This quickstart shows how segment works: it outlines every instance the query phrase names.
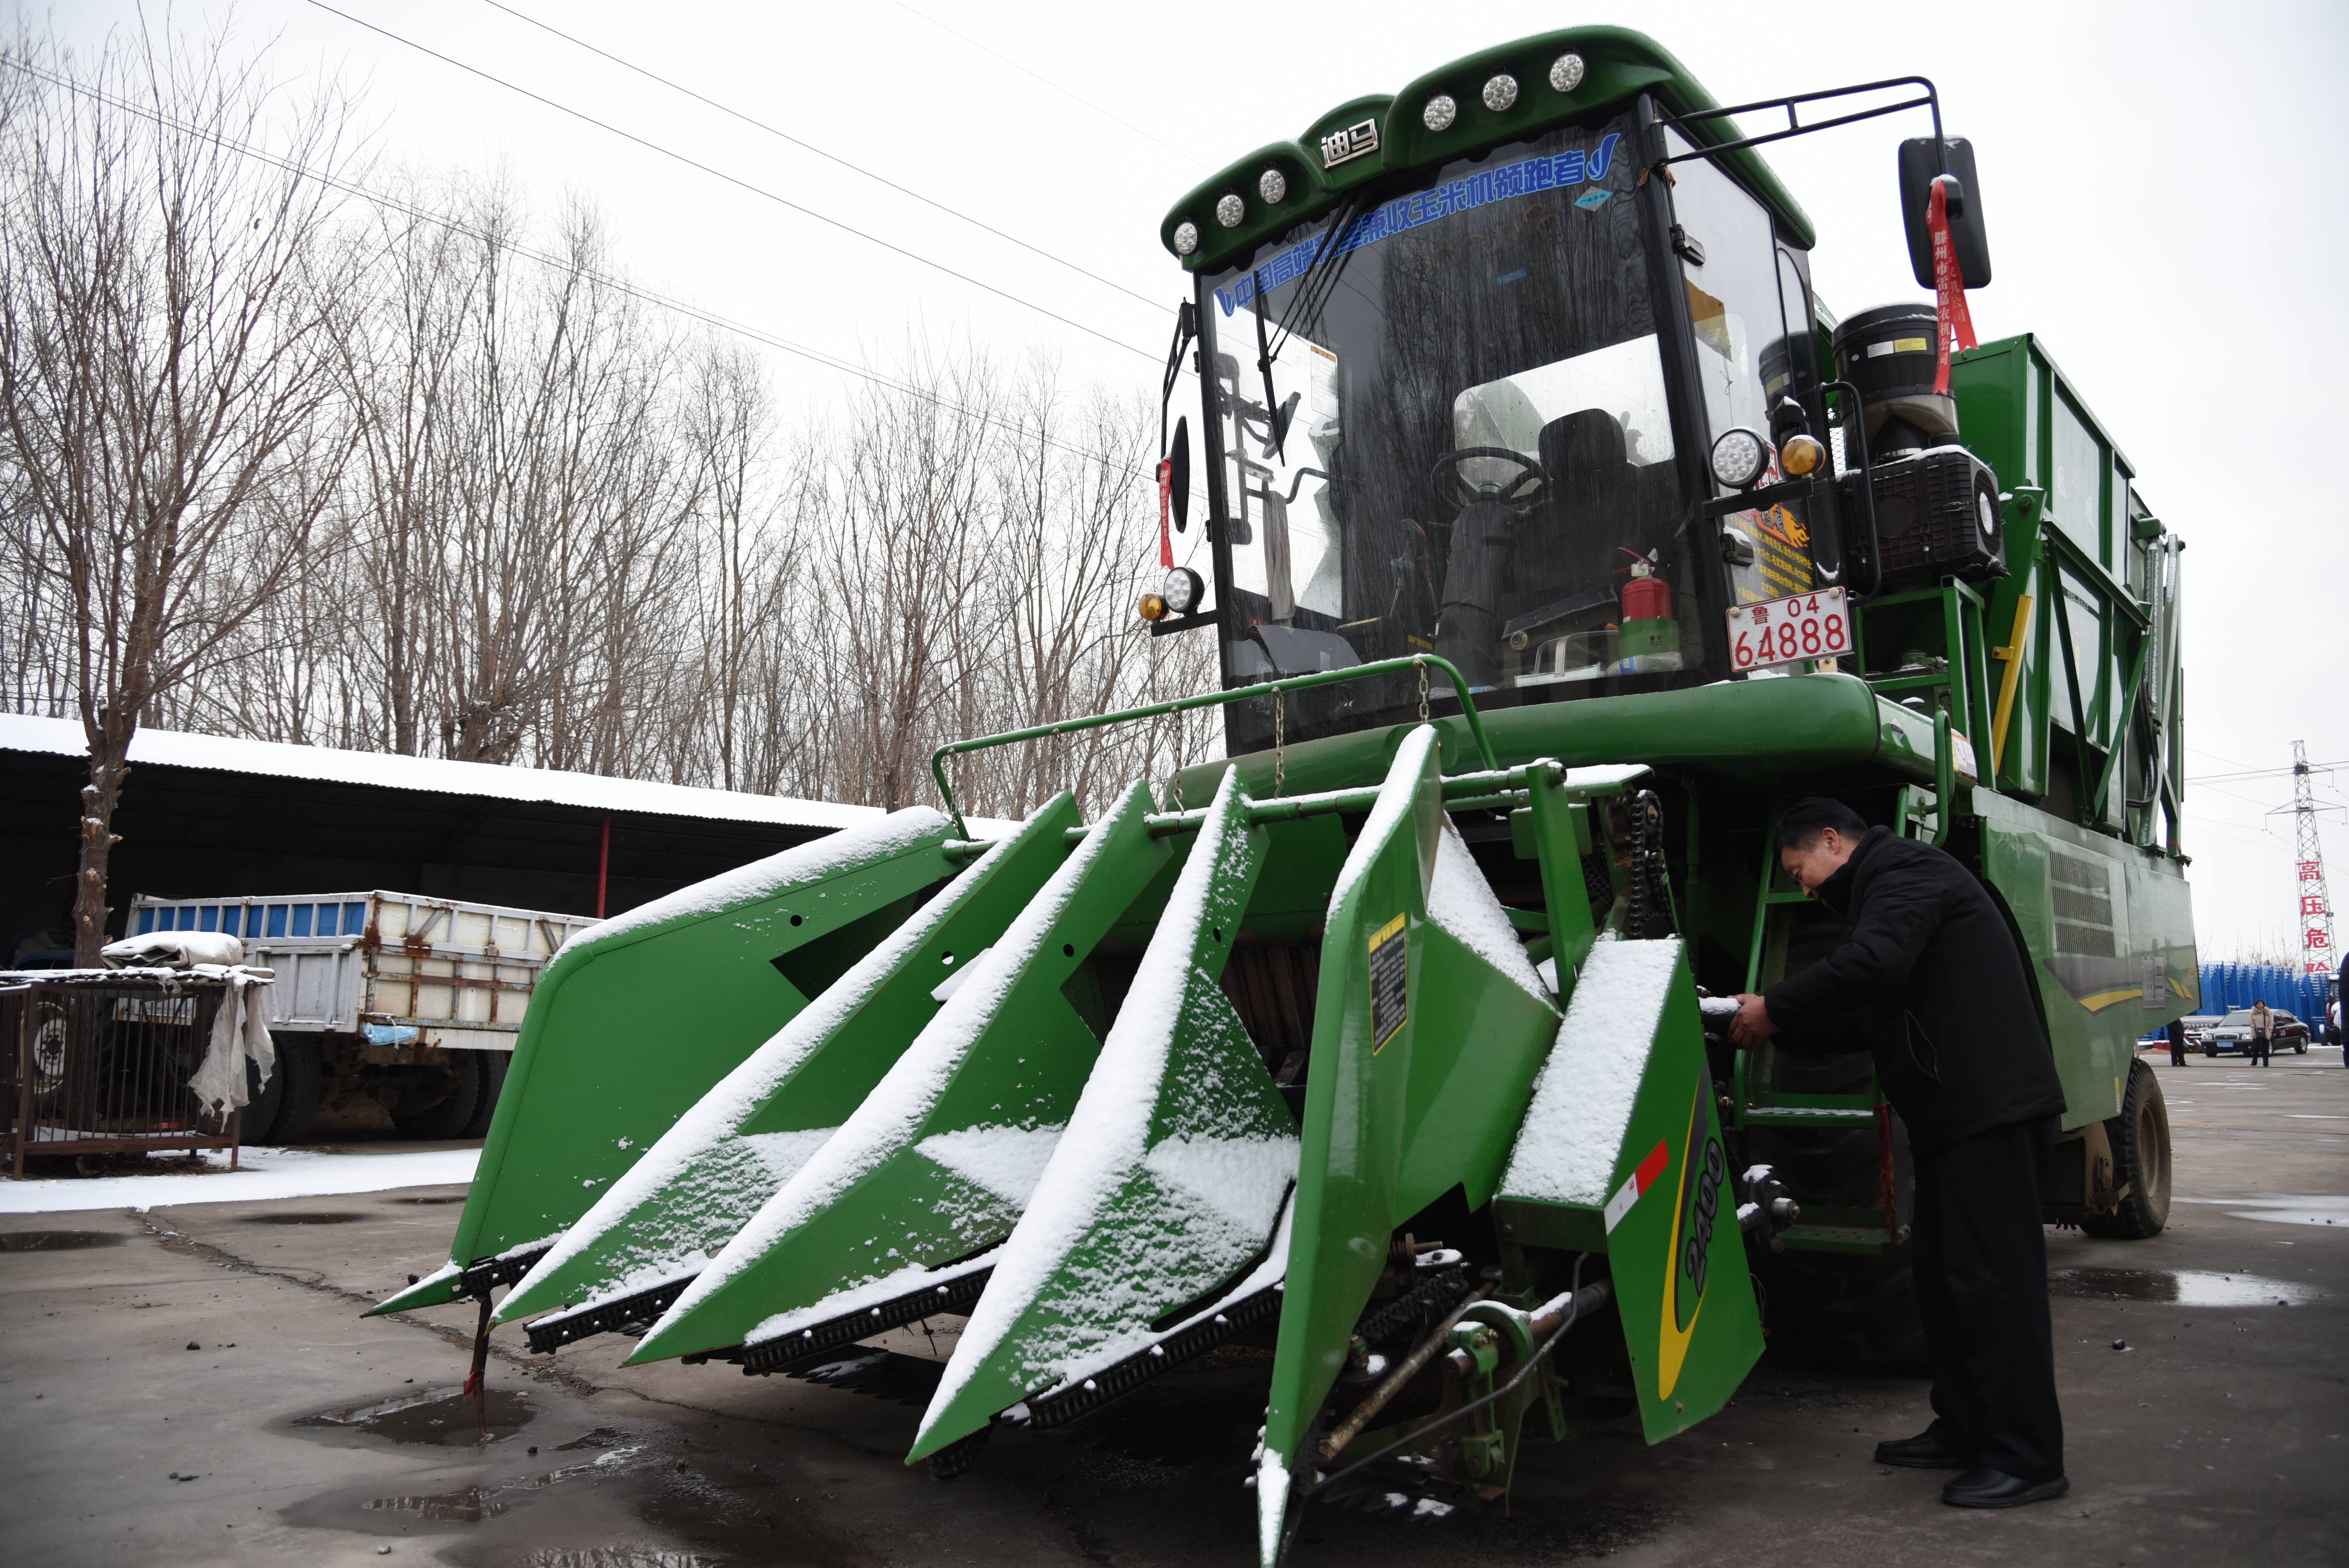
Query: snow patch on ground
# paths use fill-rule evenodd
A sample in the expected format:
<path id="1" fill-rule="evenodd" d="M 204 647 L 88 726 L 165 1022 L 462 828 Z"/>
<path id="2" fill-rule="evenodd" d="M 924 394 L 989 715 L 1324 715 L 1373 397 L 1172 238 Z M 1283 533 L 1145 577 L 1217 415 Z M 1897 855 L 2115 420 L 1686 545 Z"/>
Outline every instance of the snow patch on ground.
<path id="1" fill-rule="evenodd" d="M 1547 1005 L 1552 995 L 1529 960 L 1503 908 L 1448 816 L 1444 821 L 1434 866 L 1425 899 L 1428 918 L 1531 995 Z"/>
<path id="2" fill-rule="evenodd" d="M 192 1203 L 270 1201 L 278 1199 L 363 1193 L 414 1187 L 470 1183 L 481 1152 L 477 1148 L 379 1154 L 339 1154 L 257 1147 L 242 1150 L 239 1171 L 228 1171 L 228 1150 L 205 1150 L 202 1156 L 217 1172 L 95 1178 L 0 1181 L 0 1213 L 60 1212 L 120 1209 L 144 1210 Z"/>
<path id="3" fill-rule="evenodd" d="M 677 921 L 722 913 L 742 903 L 771 898 L 795 885 L 821 881 L 863 862 L 911 850 L 925 838 L 945 835 L 952 825 L 944 815 L 925 806 L 897 810 L 875 821 L 859 824 L 693 884 L 576 932 L 564 947 L 610 940 Z"/>
<path id="4" fill-rule="evenodd" d="M 1546 1061 L 1500 1187 L 1505 1195 L 1589 1206 L 1603 1206 L 1682 948 L 1678 939 L 1597 943 L 1583 970 L 1554 1047 Z"/>

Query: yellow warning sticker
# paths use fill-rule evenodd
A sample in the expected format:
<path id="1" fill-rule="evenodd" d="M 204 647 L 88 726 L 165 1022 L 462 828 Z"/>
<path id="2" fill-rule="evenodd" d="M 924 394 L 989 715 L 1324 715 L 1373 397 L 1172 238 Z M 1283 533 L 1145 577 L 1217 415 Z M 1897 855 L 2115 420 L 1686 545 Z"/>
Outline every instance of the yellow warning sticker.
<path id="1" fill-rule="evenodd" d="M 1370 936 L 1369 948 L 1372 1040 L 1372 1055 L 1377 1054 L 1407 1020 L 1407 915 L 1400 913 Z"/>

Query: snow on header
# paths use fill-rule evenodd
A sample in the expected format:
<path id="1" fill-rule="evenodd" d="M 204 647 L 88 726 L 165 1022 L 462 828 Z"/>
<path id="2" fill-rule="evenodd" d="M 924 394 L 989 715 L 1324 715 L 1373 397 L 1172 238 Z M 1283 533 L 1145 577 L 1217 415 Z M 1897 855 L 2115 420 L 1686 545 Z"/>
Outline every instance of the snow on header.
<path id="1" fill-rule="evenodd" d="M 1437 733 L 1432 725 L 1423 724 L 1414 728 L 1400 745 L 1380 794 L 1341 869 L 1327 905 L 1333 916 L 1370 868 L 1398 820 L 1411 814 L 1416 800 L 1416 788 L 1392 788 L 1398 778 L 1415 781 L 1423 769 L 1428 753 L 1437 743 Z"/>
<path id="2" fill-rule="evenodd" d="M 564 946 L 598 942 L 675 920 L 719 913 L 737 905 L 772 895 L 790 886 L 819 881 L 852 865 L 908 850 L 924 838 L 943 832 L 950 824 L 943 814 L 926 807 L 907 808 L 713 876 L 574 933 Z"/>
<path id="3" fill-rule="evenodd" d="M 1444 820 L 1435 863 L 1426 895 L 1427 917 L 1534 996 L 1547 1005 L 1551 994 L 1531 962 L 1499 902 L 1448 816 Z"/>
<path id="4" fill-rule="evenodd" d="M 1678 938 L 1604 942 L 1595 944 L 1582 972 L 1553 1049 L 1545 1062 L 1499 1191 L 1506 1196 L 1599 1207 L 1607 1202 L 1617 1160 L 1681 953 Z"/>

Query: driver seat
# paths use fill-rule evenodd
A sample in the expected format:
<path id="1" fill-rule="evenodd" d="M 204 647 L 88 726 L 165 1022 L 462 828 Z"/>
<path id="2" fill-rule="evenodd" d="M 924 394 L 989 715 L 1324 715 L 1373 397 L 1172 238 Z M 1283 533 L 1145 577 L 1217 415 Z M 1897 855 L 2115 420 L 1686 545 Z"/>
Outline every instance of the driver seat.
<path id="1" fill-rule="evenodd" d="M 1541 527 L 1518 548 L 1516 563 L 1526 604 L 1545 603 L 1574 590 L 1612 588 L 1614 570 L 1626 560 L 1616 547 L 1637 543 L 1643 536 L 1638 470 L 1630 463 L 1622 427 L 1604 409 L 1586 407 L 1547 423 L 1537 438 L 1537 456 L 1547 477 L 1547 505 Z"/>

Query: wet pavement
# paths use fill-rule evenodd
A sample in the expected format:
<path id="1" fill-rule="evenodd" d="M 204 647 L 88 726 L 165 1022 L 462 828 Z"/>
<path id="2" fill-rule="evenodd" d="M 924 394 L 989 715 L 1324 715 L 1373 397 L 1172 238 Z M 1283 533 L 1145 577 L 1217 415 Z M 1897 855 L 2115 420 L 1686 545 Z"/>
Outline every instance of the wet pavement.
<path id="1" fill-rule="evenodd" d="M 444 1258 L 458 1189 L 0 1218 L 0 1473 L 8 1476 L 0 1563 L 441 1563 L 457 1568 L 708 1568 L 885 1563 L 1236 1563 L 1250 1561 L 1251 1496 L 1238 1484 L 1260 1409 L 1264 1354 L 1227 1348 L 1062 1435 L 999 1435 L 968 1474 L 944 1484 L 902 1464 L 925 1368 L 952 1351 L 953 1319 L 886 1336 L 866 1392 L 675 1364 L 621 1370 L 628 1341 L 610 1336 L 538 1358 L 508 1328 L 494 1342 L 486 1437 L 460 1393 L 473 1313 L 460 1305 L 383 1321 L 358 1312 Z M 2179 1198 L 2168 1233 L 2141 1243 L 2050 1232 L 2051 1274 L 2073 1492 L 2059 1503 L 1989 1515 L 1940 1507 L 1938 1474 L 1876 1467 L 1868 1447 L 1925 1424 L 1924 1387 L 1914 1379 L 1829 1375 L 1765 1358 L 1730 1410 L 1653 1449 L 1629 1421 L 1582 1420 L 1570 1442 L 1528 1454 L 1512 1506 L 1421 1523 L 1316 1508 L 1293 1561 L 1311 1564 L 1547 1563 L 1604 1555 L 1628 1564 L 1754 1563 L 2342 1562 L 2349 1499 L 2349 1072 L 2323 1049 L 2261 1070 L 2232 1057 L 2158 1068 L 2172 1109 Z"/>

